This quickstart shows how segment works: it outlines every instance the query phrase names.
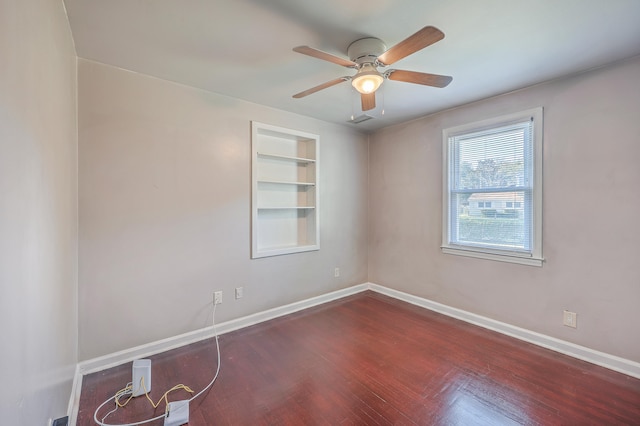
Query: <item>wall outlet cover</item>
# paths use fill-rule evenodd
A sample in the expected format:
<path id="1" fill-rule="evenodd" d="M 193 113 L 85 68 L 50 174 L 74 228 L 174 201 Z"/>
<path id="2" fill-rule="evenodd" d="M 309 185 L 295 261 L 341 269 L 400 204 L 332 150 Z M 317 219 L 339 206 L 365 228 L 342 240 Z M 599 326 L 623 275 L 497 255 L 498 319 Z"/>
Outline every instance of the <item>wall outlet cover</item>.
<path id="1" fill-rule="evenodd" d="M 563 325 L 573 328 L 577 328 L 577 313 L 566 310 L 564 310 L 563 313 Z"/>

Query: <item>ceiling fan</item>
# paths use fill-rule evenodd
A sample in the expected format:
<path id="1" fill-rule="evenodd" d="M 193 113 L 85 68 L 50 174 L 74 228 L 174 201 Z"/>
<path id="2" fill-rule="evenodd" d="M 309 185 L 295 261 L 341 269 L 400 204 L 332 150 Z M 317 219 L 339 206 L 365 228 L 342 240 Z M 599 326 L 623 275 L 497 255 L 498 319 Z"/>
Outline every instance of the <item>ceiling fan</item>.
<path id="1" fill-rule="evenodd" d="M 361 95 L 362 110 L 367 111 L 375 108 L 375 92 L 386 79 L 430 86 L 441 88 L 445 87 L 452 81 L 452 77 L 441 75 L 411 71 L 390 69 L 381 73 L 377 67 L 386 67 L 444 38 L 444 33 L 433 26 L 426 26 L 420 30 L 394 46 L 388 49 L 382 41 L 376 38 L 363 38 L 352 43 L 348 48 L 349 60 L 306 46 L 295 47 L 293 51 L 324 60 L 346 67 L 356 69 L 356 75 L 340 77 L 293 95 L 293 98 L 301 98 L 316 92 L 346 81 L 351 81 L 352 85 Z"/>

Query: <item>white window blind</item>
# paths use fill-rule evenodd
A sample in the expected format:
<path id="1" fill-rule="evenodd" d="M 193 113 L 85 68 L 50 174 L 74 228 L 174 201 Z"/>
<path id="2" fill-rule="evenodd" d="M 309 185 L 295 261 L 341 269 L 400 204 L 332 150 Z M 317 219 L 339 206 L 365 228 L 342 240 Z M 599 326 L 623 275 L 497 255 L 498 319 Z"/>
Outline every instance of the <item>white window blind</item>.
<path id="1" fill-rule="evenodd" d="M 533 114 L 522 114 L 506 118 L 493 120 L 489 123 L 479 123 L 445 131 L 445 168 L 446 172 L 445 227 L 443 237 L 443 248 L 463 250 L 509 256 L 541 258 L 540 238 L 541 232 L 540 208 L 537 204 L 541 202 L 538 174 L 541 155 L 535 155 L 542 150 L 536 150 L 536 120 Z"/>

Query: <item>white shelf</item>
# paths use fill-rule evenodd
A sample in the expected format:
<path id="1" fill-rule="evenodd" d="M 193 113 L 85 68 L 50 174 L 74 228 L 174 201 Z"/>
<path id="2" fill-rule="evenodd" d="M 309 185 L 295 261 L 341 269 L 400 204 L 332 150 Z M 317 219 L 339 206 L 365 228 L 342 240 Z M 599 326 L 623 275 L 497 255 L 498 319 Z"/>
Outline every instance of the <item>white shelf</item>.
<path id="1" fill-rule="evenodd" d="M 314 186 L 317 184 L 310 182 L 297 182 L 287 181 L 265 180 L 258 180 L 257 183 L 262 184 L 270 184 L 287 185 L 308 186 Z"/>
<path id="2" fill-rule="evenodd" d="M 272 246 L 267 249 L 263 249 L 258 257 L 265 257 L 296 253 L 308 251 L 313 251 L 318 250 L 318 245 L 288 245 L 286 246 Z"/>
<path id="3" fill-rule="evenodd" d="M 291 209 L 304 210 L 311 209 L 315 209 L 315 207 L 311 206 L 272 206 L 268 207 L 258 207 L 258 210 L 281 210 L 286 209 L 284 210 Z"/>
<path id="4" fill-rule="evenodd" d="M 260 158 L 279 160 L 286 161 L 291 161 L 301 163 L 315 163 L 314 159 L 307 158 L 297 157 L 286 156 L 273 154 L 258 152 L 257 155 Z"/>
<path id="5" fill-rule="evenodd" d="M 318 155 L 319 139 L 318 135 L 252 122 L 252 258 L 257 258 L 315 250 L 319 250 L 318 195 Z"/>

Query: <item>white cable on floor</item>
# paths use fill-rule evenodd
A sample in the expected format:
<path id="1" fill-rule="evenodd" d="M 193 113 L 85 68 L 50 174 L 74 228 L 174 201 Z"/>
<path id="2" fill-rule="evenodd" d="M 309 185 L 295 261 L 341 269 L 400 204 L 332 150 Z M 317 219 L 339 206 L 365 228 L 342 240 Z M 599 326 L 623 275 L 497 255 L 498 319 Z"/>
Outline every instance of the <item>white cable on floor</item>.
<path id="1" fill-rule="evenodd" d="M 211 387 L 217 378 L 219 374 L 221 364 L 220 351 L 218 339 L 218 335 L 216 330 L 215 321 L 215 313 L 217 304 L 214 303 L 213 316 L 213 329 L 216 343 L 217 357 L 218 362 L 216 372 L 210 383 L 203 389 L 199 393 L 192 397 L 189 401 L 190 402 L 198 397 Z"/>
<path id="2" fill-rule="evenodd" d="M 94 412 L 94 421 L 101 426 L 135 426 L 145 424 L 165 417 L 166 413 L 156 417 L 134 423 L 116 424 L 103 423 L 107 417 L 118 409 L 117 399 L 123 396 L 133 394 L 133 389 L 121 393 L 117 393 L 112 397 L 103 402 Z M 220 350 L 218 336 L 215 323 L 215 315 L 217 304 L 214 304 L 213 315 L 213 329 L 216 343 L 217 359 L 217 368 L 214 377 L 207 386 L 194 396 L 187 401 L 191 402 L 210 388 L 218 377 L 221 365 Z M 116 403 L 116 407 L 105 415 L 100 422 L 97 418 L 97 414 L 99 410 L 112 400 Z"/>

